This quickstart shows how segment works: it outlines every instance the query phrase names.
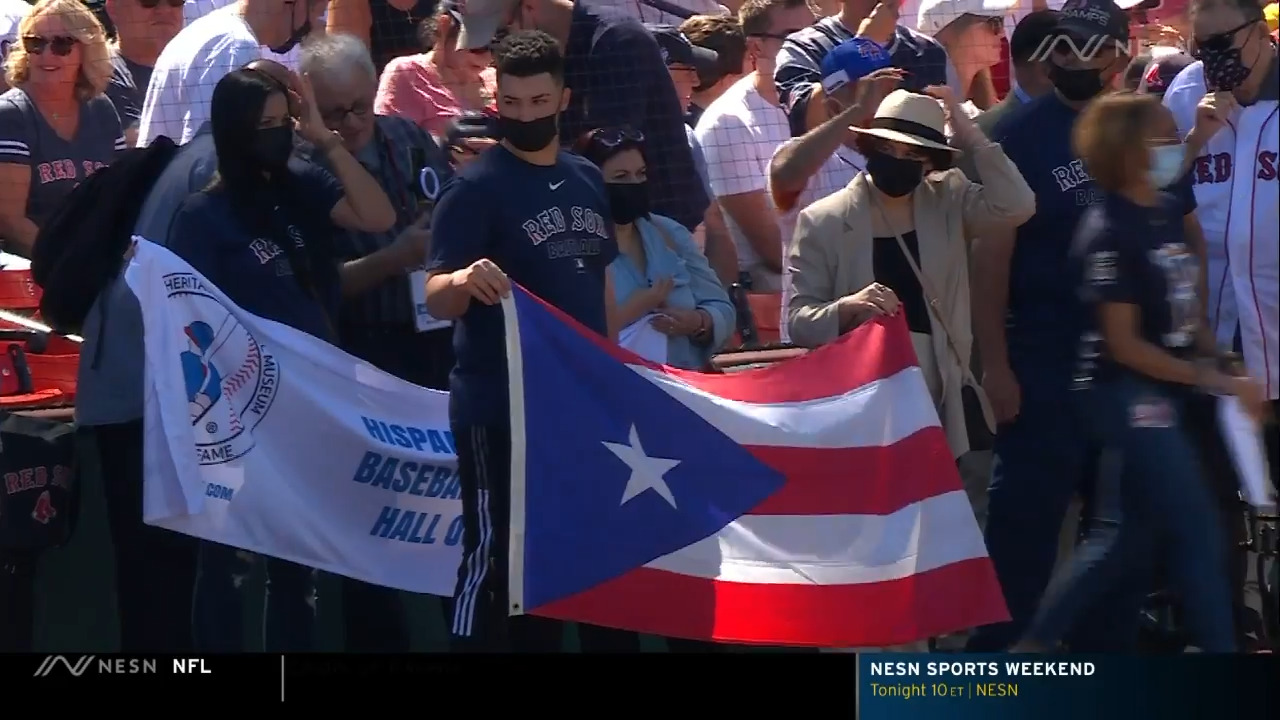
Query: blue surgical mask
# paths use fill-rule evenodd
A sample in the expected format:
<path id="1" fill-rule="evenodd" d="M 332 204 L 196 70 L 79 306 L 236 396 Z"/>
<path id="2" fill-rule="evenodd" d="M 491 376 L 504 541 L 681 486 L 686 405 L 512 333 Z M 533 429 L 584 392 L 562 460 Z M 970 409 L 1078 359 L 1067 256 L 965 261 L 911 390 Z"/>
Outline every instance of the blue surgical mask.
<path id="1" fill-rule="evenodd" d="M 1150 149 L 1150 159 L 1149 180 L 1158 188 L 1165 188 L 1172 184 L 1181 176 L 1185 155 L 1185 145 L 1181 144 L 1158 146 Z"/>

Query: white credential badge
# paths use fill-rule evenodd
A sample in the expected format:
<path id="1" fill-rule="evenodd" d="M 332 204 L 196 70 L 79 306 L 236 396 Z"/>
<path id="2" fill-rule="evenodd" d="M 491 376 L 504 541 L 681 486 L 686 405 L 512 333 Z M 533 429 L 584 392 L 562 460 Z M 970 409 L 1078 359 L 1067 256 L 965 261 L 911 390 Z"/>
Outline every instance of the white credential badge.
<path id="1" fill-rule="evenodd" d="M 417 332 L 425 332 L 449 326 L 451 322 L 434 318 L 427 312 L 425 287 L 426 279 L 426 268 L 419 268 L 409 273 L 408 278 L 411 303 Z M 441 184 L 438 174 L 431 167 L 423 167 L 417 179 L 428 212 L 438 198 L 441 188 Z"/>

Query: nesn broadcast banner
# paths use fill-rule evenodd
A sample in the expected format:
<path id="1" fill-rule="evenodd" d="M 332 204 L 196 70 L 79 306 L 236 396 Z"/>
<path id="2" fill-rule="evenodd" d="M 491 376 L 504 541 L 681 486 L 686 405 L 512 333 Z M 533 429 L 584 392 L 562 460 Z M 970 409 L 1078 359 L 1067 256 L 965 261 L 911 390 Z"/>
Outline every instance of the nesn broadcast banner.
<path id="1" fill-rule="evenodd" d="M 144 519 L 148 524 L 384 586 L 450 597 L 461 555 L 462 521 L 453 439 L 448 429 L 447 394 L 404 382 L 312 336 L 242 310 L 180 258 L 156 244 L 139 240 L 125 277 L 143 307 L 146 377 Z"/>
<path id="2" fill-rule="evenodd" d="M 1044 654 L 969 655 L 965 654 L 863 654 L 858 657 L 858 719 L 863 720 L 911 720 L 929 718 L 999 720 L 1029 718 L 1036 720 L 1132 720 L 1188 718 L 1236 718 L 1272 716 L 1264 710 L 1275 705 L 1277 663 L 1274 655 L 1214 655 L 1193 653 L 1158 657 Z"/>

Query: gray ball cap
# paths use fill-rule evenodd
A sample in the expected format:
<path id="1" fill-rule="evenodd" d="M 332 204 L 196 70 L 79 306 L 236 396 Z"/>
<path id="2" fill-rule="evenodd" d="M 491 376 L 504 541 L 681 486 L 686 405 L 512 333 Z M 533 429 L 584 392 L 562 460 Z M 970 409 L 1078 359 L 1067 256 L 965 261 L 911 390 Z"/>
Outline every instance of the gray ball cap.
<path id="1" fill-rule="evenodd" d="M 512 10 L 520 0 L 457 0 L 461 17 L 461 27 L 456 46 L 457 50 L 470 50 L 484 48 L 491 44 L 495 36 L 509 18 Z"/>

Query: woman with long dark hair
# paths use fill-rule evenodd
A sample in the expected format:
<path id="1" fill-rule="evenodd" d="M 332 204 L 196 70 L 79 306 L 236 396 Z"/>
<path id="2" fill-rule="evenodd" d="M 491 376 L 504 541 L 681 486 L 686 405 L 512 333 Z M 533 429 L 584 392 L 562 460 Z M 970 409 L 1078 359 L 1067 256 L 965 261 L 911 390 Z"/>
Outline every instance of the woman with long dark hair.
<path id="1" fill-rule="evenodd" d="M 292 90 L 261 70 L 246 68 L 230 72 L 217 85 L 212 96 L 211 123 L 219 169 L 212 186 L 188 199 L 175 218 L 168 246 L 246 311 L 331 341 L 335 341 L 334 322 L 340 295 L 341 269 L 330 248 L 335 226 L 362 232 L 385 232 L 395 223 L 395 212 L 384 192 L 325 126 L 318 113 L 307 79 L 301 78 Z M 229 652 L 240 651 L 242 623 L 238 585 L 251 569 L 252 555 L 209 542 L 201 544 L 193 621 L 195 641 L 200 650 Z M 269 595 L 264 632 L 264 648 L 271 652 L 311 650 L 315 615 L 314 570 L 269 557 L 266 562 Z M 337 178 L 315 166 L 294 158 L 295 133 L 325 155 Z M 198 395 L 190 401 L 197 406 L 208 399 Z"/>

